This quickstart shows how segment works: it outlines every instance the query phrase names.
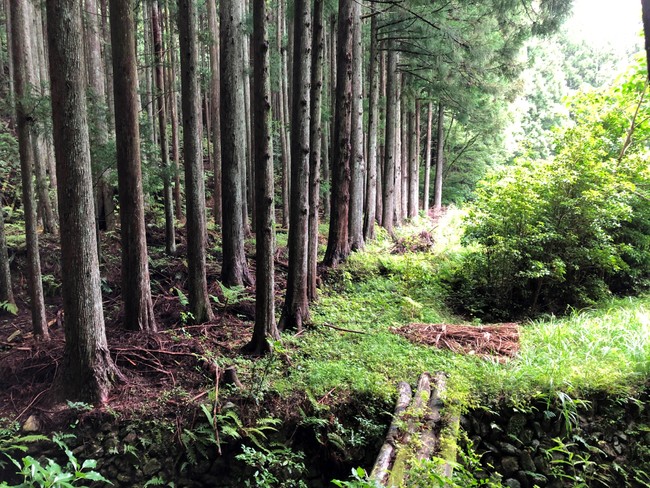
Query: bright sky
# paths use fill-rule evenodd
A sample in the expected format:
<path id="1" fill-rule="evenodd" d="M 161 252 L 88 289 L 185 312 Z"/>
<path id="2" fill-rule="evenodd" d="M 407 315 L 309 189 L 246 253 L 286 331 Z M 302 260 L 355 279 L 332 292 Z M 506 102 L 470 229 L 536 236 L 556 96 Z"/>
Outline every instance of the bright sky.
<path id="1" fill-rule="evenodd" d="M 642 45 L 640 36 L 642 31 L 641 12 L 641 0 L 574 0 L 573 18 L 566 23 L 565 28 L 569 35 L 578 39 L 582 38 L 591 43 L 597 45 L 611 44 L 616 48 L 625 49 L 636 44 Z"/>

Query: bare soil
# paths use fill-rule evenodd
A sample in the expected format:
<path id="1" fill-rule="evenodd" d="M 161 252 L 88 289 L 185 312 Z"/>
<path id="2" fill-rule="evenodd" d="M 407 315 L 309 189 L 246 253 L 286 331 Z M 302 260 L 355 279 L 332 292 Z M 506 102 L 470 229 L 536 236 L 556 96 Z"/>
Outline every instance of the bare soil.
<path id="1" fill-rule="evenodd" d="M 251 301 L 255 292 L 254 286 L 245 290 L 241 302 L 228 303 L 218 282 L 220 253 L 212 252 L 207 266 L 210 295 L 214 297 L 214 321 L 199 325 L 188 325 L 183 300 L 186 293 L 187 270 L 183 261 L 184 229 L 178 232 L 179 250 L 177 256 L 164 256 L 164 229 L 150 228 L 147 236 L 150 253 L 150 271 L 155 314 L 159 329 L 159 334 L 132 333 L 121 328 L 123 314 L 120 295 L 120 246 L 118 233 L 103 233 L 101 274 L 107 338 L 112 356 L 124 378 L 116 384 L 106 404 L 95 410 L 94 415 L 107 409 L 123 418 L 145 414 L 168 415 L 200 402 L 223 372 L 223 367 L 219 368 L 205 357 L 220 358 L 220 364 L 241 355 L 240 349 L 251 339 L 255 311 Z M 0 312 L 0 418 L 23 421 L 31 414 L 37 414 L 53 430 L 67 422 L 59 408 L 54 408 L 47 399 L 63 354 L 64 342 L 64 316 L 60 291 L 59 243 L 55 237 L 41 236 L 40 247 L 51 341 L 35 342 L 31 329 L 31 316 L 27 296 L 27 278 L 24 273 L 25 251 L 20 249 L 12 250 L 12 277 L 19 310 L 17 316 Z M 278 304 L 285 298 L 281 294 L 286 282 L 285 268 L 280 265 L 277 272 L 276 289 Z M 210 235 L 209 246 L 215 246 L 217 235 Z M 248 259 L 251 272 L 255 272 L 254 259 Z M 255 249 L 247 249 L 250 258 Z M 175 391 L 184 393 L 180 395 L 170 394 Z"/>

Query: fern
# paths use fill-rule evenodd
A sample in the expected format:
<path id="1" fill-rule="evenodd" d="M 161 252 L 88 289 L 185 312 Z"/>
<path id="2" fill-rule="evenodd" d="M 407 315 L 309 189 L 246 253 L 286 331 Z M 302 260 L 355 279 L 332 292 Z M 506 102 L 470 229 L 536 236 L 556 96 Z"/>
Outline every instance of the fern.
<path id="1" fill-rule="evenodd" d="M 166 486 L 172 488 L 173 488 L 177 485 L 172 481 L 168 482 L 163 478 L 158 476 L 155 476 L 146 482 L 143 486 L 143 488 L 147 488 L 151 486 Z"/>
<path id="2" fill-rule="evenodd" d="M 5 301 L 1 301 L 0 304 L 0 311 L 4 311 L 8 312 L 13 315 L 17 315 L 18 309 L 18 307 L 13 303 Z"/>

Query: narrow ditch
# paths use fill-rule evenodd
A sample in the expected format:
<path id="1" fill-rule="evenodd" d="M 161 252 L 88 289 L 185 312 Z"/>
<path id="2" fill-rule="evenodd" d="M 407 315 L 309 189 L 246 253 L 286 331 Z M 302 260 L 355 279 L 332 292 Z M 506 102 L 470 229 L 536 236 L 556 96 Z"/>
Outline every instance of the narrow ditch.
<path id="1" fill-rule="evenodd" d="M 215 439 L 213 427 L 201 411 L 185 412 L 183 417 L 146 421 L 119 421 L 107 413 L 82 416 L 82 420 L 70 418 L 67 442 L 76 459 L 97 459 L 97 470 L 117 487 L 169 486 L 194 488 L 207 487 L 277 486 L 286 487 L 330 487 L 332 479 L 347 480 L 353 468 L 362 467 L 369 472 L 382 445 L 391 419 L 390 406 L 374 403 L 369 399 L 358 399 L 335 409 L 306 412 L 306 407 L 294 406 L 293 415 L 282 423 L 275 421 L 242 422 L 237 413 L 221 412 L 217 422 L 221 439 Z M 587 400 L 575 400 L 559 393 L 548 400 L 515 407 L 506 404 L 471 410 L 461 417 L 458 461 L 466 463 L 479 481 L 490 479 L 510 488 L 586 486 L 600 488 L 650 486 L 650 411 L 647 407 L 650 387 L 635 397 L 611 397 L 596 394 Z M 61 450 L 50 443 L 36 443 L 29 446 L 28 454 L 36 458 L 51 458 L 65 466 L 66 457 Z M 0 479 L 18 483 L 10 463 L 0 470 Z"/>

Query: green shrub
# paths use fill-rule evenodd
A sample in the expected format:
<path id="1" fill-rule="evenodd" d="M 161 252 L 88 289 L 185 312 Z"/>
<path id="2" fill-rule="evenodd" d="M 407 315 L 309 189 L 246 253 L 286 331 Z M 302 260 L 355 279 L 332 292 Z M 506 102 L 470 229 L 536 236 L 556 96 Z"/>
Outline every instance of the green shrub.
<path id="1" fill-rule="evenodd" d="M 489 320 L 497 320 L 547 312 L 562 313 L 569 307 L 581 307 L 592 304 L 612 293 L 629 294 L 638 292 L 646 287 L 650 273 L 650 205 L 647 194 L 650 182 L 646 144 L 629 145 L 624 157 L 621 150 L 629 123 L 627 109 L 640 94 L 630 86 L 638 76 L 635 72 L 622 89 L 599 95 L 581 96 L 576 104 L 580 107 L 575 126 L 565 130 L 556 143 L 557 156 L 551 161 L 526 161 L 493 173 L 478 188 L 476 201 L 467 217 L 464 243 L 475 246 L 448 280 L 451 304 L 460 311 Z M 650 133 L 640 130 L 634 133 L 639 140 L 649 141 Z M 640 109 L 650 114 L 650 106 Z"/>

